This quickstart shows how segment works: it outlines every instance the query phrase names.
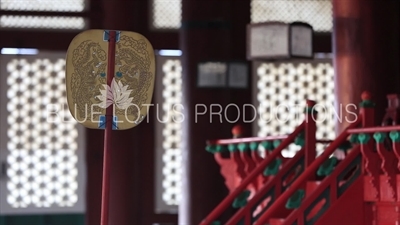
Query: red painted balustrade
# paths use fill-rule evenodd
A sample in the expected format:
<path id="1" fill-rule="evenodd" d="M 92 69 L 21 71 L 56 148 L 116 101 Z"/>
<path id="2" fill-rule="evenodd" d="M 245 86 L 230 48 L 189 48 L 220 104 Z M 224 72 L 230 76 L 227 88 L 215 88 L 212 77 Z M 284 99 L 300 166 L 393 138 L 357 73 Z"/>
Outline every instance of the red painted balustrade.
<path id="1" fill-rule="evenodd" d="M 201 223 L 202 225 L 211 224 L 219 219 L 223 213 L 229 209 L 238 199 L 247 204 L 259 190 L 260 187 L 270 183 L 273 184 L 279 183 L 284 184 L 279 186 L 273 191 L 275 196 L 279 195 L 303 171 L 307 164 L 313 161 L 316 155 L 315 148 L 316 141 L 315 136 L 316 127 L 315 122 L 315 111 L 313 111 L 314 101 L 307 101 L 307 107 L 305 120 L 289 135 L 285 137 L 252 138 L 244 139 L 246 138 L 226 140 L 209 141 L 208 145 L 219 145 L 253 143 L 258 141 L 273 140 L 282 140 L 264 159 L 260 159 L 255 152 L 244 157 L 245 151 L 240 151 L 237 153 L 231 151 L 229 159 L 223 159 L 220 151 L 216 152 L 216 161 L 221 165 L 221 172 L 226 179 L 226 185 L 230 188 L 231 192 Z M 286 149 L 290 144 L 294 143 L 296 138 L 304 136 L 305 142 L 303 149 L 298 152 L 295 157 L 288 159 L 282 158 L 282 150 Z M 275 165 L 280 162 L 282 163 L 277 172 L 273 176 L 263 177 L 263 173 L 270 165 Z M 258 212 L 269 205 L 268 200 L 263 199 L 253 211 Z M 240 167 L 247 173 L 244 179 L 238 171 Z M 249 165 L 250 158 L 256 167 L 251 168 Z M 233 173 L 237 178 L 232 177 L 232 171 L 237 171 Z M 229 169 L 231 172 L 229 175 Z"/>
<path id="2" fill-rule="evenodd" d="M 309 207 L 306 209 L 311 210 L 310 205 L 311 203 L 315 203 L 315 199 L 313 199 L 311 193 L 307 193 L 307 184 L 318 182 L 318 187 L 320 182 L 315 179 L 317 171 L 325 161 L 327 161 L 333 153 L 335 151 L 348 139 L 349 135 L 346 130 L 356 127 L 361 123 L 360 117 L 356 122 L 352 124 L 329 145 L 320 156 L 316 158 L 314 162 L 309 165 L 306 169 L 292 184 L 289 189 L 288 189 L 278 197 L 274 203 L 254 222 L 255 225 L 262 224 L 286 224 L 285 220 L 289 215 L 295 211 L 299 211 L 299 209 L 287 209 L 286 204 L 289 200 L 297 191 L 304 190 L 306 191 L 305 198 L 312 200 L 307 200 L 309 205 L 304 205 L 302 200 L 302 210 L 305 210 L 304 207 Z M 336 184 L 328 180 L 329 176 L 321 181 L 326 185 L 333 184 L 331 188 L 337 188 Z M 299 222 L 299 224 L 304 224 L 304 214 L 298 213 L 300 214 L 294 220 Z M 329 191 L 328 195 L 332 195 L 330 201 L 334 202 L 337 198 L 335 190 Z M 343 163 L 344 167 L 349 166 L 344 163 L 349 163 L 350 159 L 339 162 L 339 165 Z M 358 149 L 355 149 L 353 154 L 349 154 L 346 158 L 350 156 L 355 157 L 355 153 Z M 326 190 L 322 185 L 322 188 L 316 187 L 321 191 Z M 316 192 L 315 188 L 312 192 Z M 337 171 L 338 167 L 334 170 Z M 234 224 L 233 222 L 228 224 Z M 312 212 L 310 211 L 306 213 Z"/>
<path id="3" fill-rule="evenodd" d="M 293 143 L 295 139 L 300 133 L 304 131 L 305 122 L 301 123 L 286 139 L 284 139 L 276 149 L 272 151 L 270 155 L 262 160 L 253 171 L 244 178 L 236 188 L 235 187 L 231 193 L 209 214 L 201 223 L 201 225 L 209 225 L 216 221 L 218 221 L 221 215 L 231 207 L 236 198 L 244 192 L 254 180 L 261 176 L 266 167 L 276 160 L 282 156 L 281 151 Z"/>
<path id="4" fill-rule="evenodd" d="M 400 126 L 396 126 L 397 122 L 397 114 L 393 114 L 398 105 L 389 104 L 388 114 L 383 120 L 392 119 L 394 126 L 374 127 L 374 104 L 369 93 L 363 92 L 358 118 L 333 141 L 331 141 L 322 154 L 316 158 L 315 145 L 318 141 L 314 138 L 316 127 L 310 116 L 315 114 L 308 113 L 305 120 L 292 134 L 282 137 L 252 138 L 241 138 L 212 141 L 209 143 L 220 146 L 237 143 L 240 151 L 231 153 L 230 157 L 224 159 L 220 152 L 215 154 L 215 158 L 221 167 L 221 172 L 227 180 L 232 179 L 232 171 L 238 171 L 238 167 L 242 167 L 243 173 L 235 176 L 239 178 L 229 184 L 231 192 L 201 223 L 201 225 L 218 224 L 235 225 L 239 224 L 272 225 L 325 225 L 348 224 L 379 225 L 400 224 Z M 259 156 L 255 145 L 251 146 L 252 152 L 245 151 L 246 143 L 262 142 L 268 140 L 282 140 L 280 144 L 264 158 Z M 282 156 L 281 151 L 297 140 L 300 134 L 304 137 L 304 142 L 300 151 L 292 158 L 286 159 Z M 242 198 L 242 203 L 236 213 L 227 221 L 219 221 L 220 217 L 238 198 Z M 264 169 L 280 159 L 284 159 L 277 172 L 271 176 L 263 177 L 262 173 Z M 338 160 L 332 156 L 335 151 L 349 144 L 349 139 L 353 144 L 343 160 Z M 330 164 L 329 172 L 321 175 L 320 170 Z M 223 166 L 232 168 L 231 173 Z M 309 107 L 315 104 L 309 101 Z M 250 194 L 242 195 L 249 190 Z"/>

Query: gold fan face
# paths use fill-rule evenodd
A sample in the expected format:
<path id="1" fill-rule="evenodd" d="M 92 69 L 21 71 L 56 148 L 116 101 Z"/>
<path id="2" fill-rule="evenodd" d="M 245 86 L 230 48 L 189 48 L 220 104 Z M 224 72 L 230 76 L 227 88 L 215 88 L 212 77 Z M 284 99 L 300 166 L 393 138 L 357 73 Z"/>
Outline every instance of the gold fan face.
<path id="1" fill-rule="evenodd" d="M 77 35 L 71 42 L 67 52 L 66 61 L 66 81 L 68 104 L 70 112 L 77 121 L 86 127 L 94 129 L 104 129 L 105 125 L 106 108 L 111 107 L 113 112 L 113 129 L 122 130 L 129 129 L 139 124 L 146 117 L 153 94 L 155 75 L 155 59 L 153 47 L 145 37 L 135 32 L 121 31 L 116 31 L 115 51 L 115 55 L 108 55 L 113 52 L 110 48 L 108 39 L 110 34 L 108 30 L 88 30 Z M 110 57 L 113 57 L 115 62 L 111 66 L 109 62 Z M 110 66 L 114 67 L 113 74 L 109 74 Z M 112 80 L 110 84 L 106 83 L 110 75 Z"/>

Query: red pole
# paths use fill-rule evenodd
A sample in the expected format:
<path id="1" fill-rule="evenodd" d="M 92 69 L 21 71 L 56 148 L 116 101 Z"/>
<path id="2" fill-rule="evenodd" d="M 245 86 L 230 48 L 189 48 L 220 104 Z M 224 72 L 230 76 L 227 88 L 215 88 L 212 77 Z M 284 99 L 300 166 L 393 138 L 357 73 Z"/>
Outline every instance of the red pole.
<path id="1" fill-rule="evenodd" d="M 242 143 L 259 142 L 264 141 L 283 140 L 285 139 L 289 136 L 287 135 L 283 135 L 281 136 L 277 136 L 259 137 L 253 137 L 241 138 L 225 139 L 211 140 L 207 141 L 207 144 L 212 145 L 219 145 L 238 144 Z"/>
<path id="2" fill-rule="evenodd" d="M 346 131 L 351 134 L 356 133 L 356 134 L 361 133 L 368 133 L 385 132 L 396 131 L 400 131 L 400 126 L 399 125 L 395 126 L 391 126 L 375 127 L 357 128 Z"/>
<path id="3" fill-rule="evenodd" d="M 113 122 L 113 104 L 111 104 L 106 110 L 105 130 L 104 143 L 103 169 L 102 192 L 101 218 L 101 225 L 108 225 L 109 213 L 109 183 L 110 177 L 109 172 L 110 174 L 111 150 L 111 137 Z M 107 84 L 110 88 L 114 76 L 115 54 L 115 41 L 116 31 L 109 31 L 108 57 L 107 78 Z"/>

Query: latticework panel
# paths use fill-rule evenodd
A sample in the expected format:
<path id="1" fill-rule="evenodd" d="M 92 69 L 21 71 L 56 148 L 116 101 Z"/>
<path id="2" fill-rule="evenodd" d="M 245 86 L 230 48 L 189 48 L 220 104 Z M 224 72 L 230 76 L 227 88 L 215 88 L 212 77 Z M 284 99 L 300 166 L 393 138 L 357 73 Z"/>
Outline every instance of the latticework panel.
<path id="1" fill-rule="evenodd" d="M 52 0 L 0 0 L 0 9 L 3 10 L 27 11 L 54 11 L 77 12 L 82 12 L 85 8 L 85 0 L 56 0 L 58 1 Z"/>
<path id="2" fill-rule="evenodd" d="M 0 0 L 0 10 L 21 11 L 36 11 L 43 12 L 43 16 L 27 15 L 4 15 L 0 16 L 0 28 L 4 29 L 8 29 L 12 28 L 17 29 L 28 29 L 26 28 L 35 29 L 68 29 L 81 30 L 87 28 L 87 22 L 84 17 L 76 16 L 64 16 L 44 15 L 48 12 L 65 12 L 76 13 L 83 12 L 86 8 L 86 0 L 56 0 L 58 1 L 50 0 Z"/>
<path id="3" fill-rule="evenodd" d="M 331 31 L 333 23 L 332 22 L 332 5 L 331 0 L 251 0 L 251 23 L 257 23 L 269 21 L 276 21 L 289 22 L 300 21 L 308 23 L 312 25 L 315 31 Z"/>
<path id="4" fill-rule="evenodd" d="M 183 116 L 182 111 L 183 109 L 181 104 L 182 102 L 182 68 L 180 60 L 167 60 L 163 66 L 163 92 L 162 90 L 163 100 L 162 109 L 163 115 L 161 123 L 164 125 L 163 132 L 163 150 L 164 150 L 162 159 L 163 163 L 163 181 L 162 183 L 163 189 L 162 200 L 168 205 L 178 205 L 180 197 L 181 187 L 181 141 Z"/>
<path id="5" fill-rule="evenodd" d="M 73 29 L 80 30 L 86 28 L 86 23 L 84 17 L 67 17 L 45 16 L 15 16 L 10 15 L 6 16 L 0 16 L 0 28 L 19 28 L 52 29 Z"/>
<path id="6" fill-rule="evenodd" d="M 289 134 L 304 120 L 305 99 L 315 100 L 317 104 L 315 108 L 318 112 L 318 116 L 316 117 L 317 129 L 316 135 L 318 139 L 335 139 L 334 79 L 334 75 L 332 63 L 327 62 L 313 63 L 306 62 L 302 63 L 262 63 L 256 68 L 257 80 L 257 100 L 259 115 L 257 124 L 258 126 L 258 136 Z M 283 153 L 287 156 L 293 156 L 297 148 L 291 148 Z M 322 150 L 323 146 L 319 144 L 318 151 Z"/>
<path id="7" fill-rule="evenodd" d="M 153 28 L 158 29 L 176 29 L 180 27 L 181 26 L 182 8 L 182 0 L 152 0 L 152 20 Z"/>
<path id="8" fill-rule="evenodd" d="M 53 61 L 45 58 L 30 61 L 21 58 L 9 61 L 7 65 L 7 121 L 6 125 L 7 131 L 7 147 L 8 151 L 7 158 L 7 203 L 13 208 L 25 208 L 29 207 L 40 208 L 60 207 L 64 208 L 76 206 L 78 200 L 78 170 L 77 166 L 78 158 L 77 152 L 78 148 L 78 132 L 76 122 L 72 118 L 65 104 L 66 100 L 65 83 L 65 62 L 63 58 Z"/>

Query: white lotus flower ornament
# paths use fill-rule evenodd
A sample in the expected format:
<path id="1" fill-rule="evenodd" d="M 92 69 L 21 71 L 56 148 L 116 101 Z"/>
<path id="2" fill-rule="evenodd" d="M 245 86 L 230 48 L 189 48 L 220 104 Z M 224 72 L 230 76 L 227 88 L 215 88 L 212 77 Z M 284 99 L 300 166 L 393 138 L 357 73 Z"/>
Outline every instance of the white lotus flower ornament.
<path id="1" fill-rule="evenodd" d="M 111 84 L 111 87 L 107 85 L 103 84 L 104 88 L 100 90 L 101 94 L 101 95 L 96 96 L 101 102 L 98 106 L 102 108 L 107 108 L 111 105 L 113 104 L 120 109 L 126 109 L 131 105 L 133 98 L 134 97 L 129 97 L 129 96 L 132 91 L 133 90 L 128 90 L 128 85 L 123 85 L 121 81 L 116 82 L 114 77 Z"/>

